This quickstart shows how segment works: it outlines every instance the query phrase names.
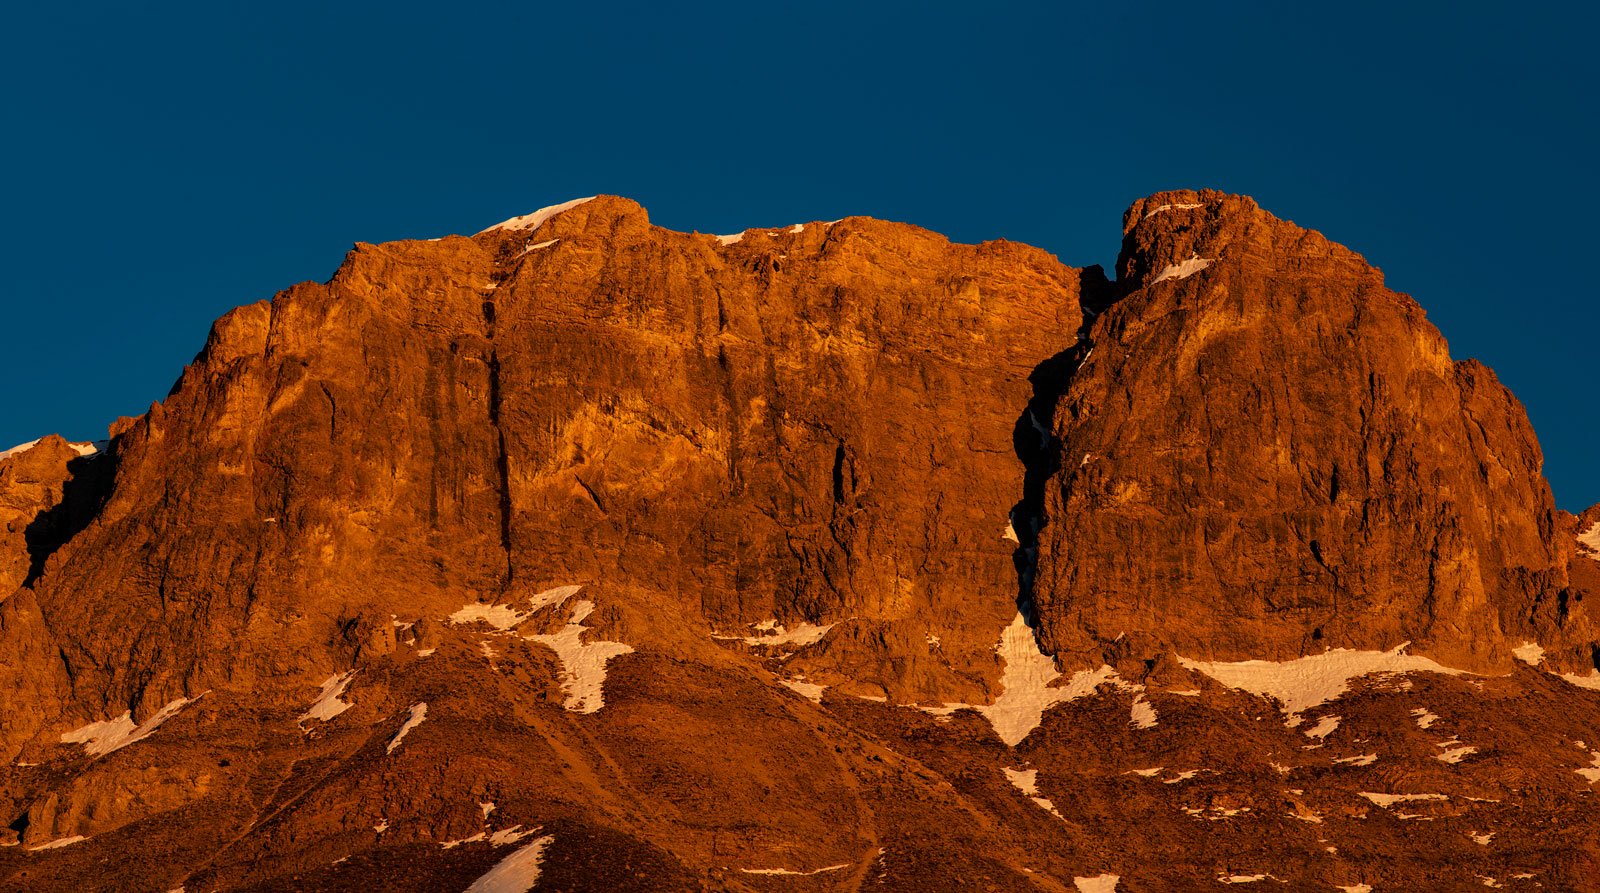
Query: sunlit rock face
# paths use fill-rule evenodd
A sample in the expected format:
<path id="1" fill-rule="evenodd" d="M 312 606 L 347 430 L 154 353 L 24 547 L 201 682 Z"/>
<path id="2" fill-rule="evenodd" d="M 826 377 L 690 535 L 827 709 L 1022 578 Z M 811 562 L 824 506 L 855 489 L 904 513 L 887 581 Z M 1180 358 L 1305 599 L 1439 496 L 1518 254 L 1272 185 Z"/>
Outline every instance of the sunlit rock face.
<path id="1" fill-rule="evenodd" d="M 1563 665 L 1588 667 L 1593 630 L 1585 612 L 1566 598 L 1568 558 L 1535 437 L 1521 406 L 1488 369 L 1471 360 L 1452 362 L 1442 337 L 1411 298 L 1384 288 L 1382 275 L 1354 252 L 1265 212 L 1244 197 L 1188 191 L 1160 194 L 1135 204 L 1125 217 L 1119 282 L 1126 293 L 1092 323 L 1089 352 L 1052 414 L 1057 461 L 1045 490 L 1036 596 L 1049 649 L 1094 658 L 1120 637 L 1143 659 L 1169 651 L 1202 659 L 1290 658 L 1334 647 L 1387 650 L 1410 641 L 1414 650 L 1463 669 L 1504 672 L 1511 668 L 1511 649 L 1523 641 L 1549 642 Z"/>
<path id="2" fill-rule="evenodd" d="M 465 237 L 356 246 L 329 283 L 304 283 L 223 317 L 169 396 L 95 445 L 46 437 L 0 457 L 0 890 L 1029 891 L 1188 890 L 1251 882 L 1297 889 L 1469 889 L 1526 882 L 1593 890 L 1600 847 L 1574 830 L 1599 823 L 1600 694 L 1584 598 L 1600 591 L 1600 507 L 1578 518 L 1552 511 L 1522 410 L 1481 366 L 1453 362 L 1419 310 L 1355 255 L 1232 196 L 1181 191 L 1135 204 L 1116 283 L 1015 242 L 958 245 L 914 226 L 857 218 L 708 235 L 659 229 L 637 204 L 607 195 L 548 207 Z"/>

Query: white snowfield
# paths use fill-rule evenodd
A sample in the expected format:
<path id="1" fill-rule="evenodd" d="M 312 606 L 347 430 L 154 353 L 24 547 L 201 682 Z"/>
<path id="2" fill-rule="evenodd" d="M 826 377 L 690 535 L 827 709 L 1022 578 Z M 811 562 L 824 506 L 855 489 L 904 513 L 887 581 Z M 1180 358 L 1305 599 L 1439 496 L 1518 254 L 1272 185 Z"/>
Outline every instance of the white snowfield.
<path id="1" fill-rule="evenodd" d="M 1080 893 L 1115 893 L 1121 876 L 1109 874 L 1102 874 L 1094 877 L 1073 877 L 1074 885 Z"/>
<path id="2" fill-rule="evenodd" d="M 410 707 L 408 717 L 387 745 L 386 753 L 391 754 L 399 747 L 402 741 L 412 729 L 418 725 L 425 719 L 427 711 L 427 702 L 420 702 Z"/>
<path id="3" fill-rule="evenodd" d="M 553 841 L 554 837 L 548 835 L 536 839 L 509 855 L 471 885 L 464 893 L 527 893 L 539 880 L 544 852 Z"/>
<path id="4" fill-rule="evenodd" d="M 62 734 L 60 739 L 62 743 L 83 743 L 88 754 L 97 757 L 110 753 L 149 737 L 167 720 L 189 703 L 192 699 L 180 698 L 170 702 L 143 723 L 136 725 L 131 718 L 131 711 L 126 712 L 116 719 L 94 722 Z"/>
<path id="5" fill-rule="evenodd" d="M 1182 279 L 1201 271 L 1210 265 L 1211 260 L 1192 256 L 1191 258 L 1178 263 L 1167 266 L 1151 283 L 1152 285 L 1170 279 Z"/>
<path id="6" fill-rule="evenodd" d="M 300 716 L 298 722 L 302 725 L 309 720 L 328 721 L 352 707 L 353 704 L 341 699 L 355 673 L 353 670 L 331 676 L 321 684 L 321 693 L 308 711 Z"/>
<path id="7" fill-rule="evenodd" d="M 1406 642 L 1388 651 L 1359 651 L 1347 649 L 1333 649 L 1323 653 L 1282 662 L 1255 660 L 1236 662 L 1203 662 L 1180 657 L 1180 663 L 1187 668 L 1201 672 L 1230 687 L 1277 699 L 1284 713 L 1296 721 L 1300 713 L 1338 698 L 1347 691 L 1351 680 L 1373 673 L 1401 674 L 1415 672 L 1432 672 L 1458 676 L 1465 672 L 1443 666 L 1427 658 L 1405 654 Z"/>
<path id="8" fill-rule="evenodd" d="M 595 713 L 603 707 L 603 685 L 606 675 L 606 664 L 612 658 L 635 651 L 631 646 L 622 643 L 603 641 L 583 642 L 582 635 L 587 628 L 581 623 L 595 610 L 594 602 L 581 600 L 574 604 L 567 625 L 558 633 L 551 635 L 528 635 L 524 639 L 547 646 L 556 652 L 563 665 L 563 682 L 566 695 L 564 709 L 584 713 Z"/>
<path id="9" fill-rule="evenodd" d="M 475 235 L 478 235 L 501 229 L 532 232 L 557 214 L 592 200 L 598 196 L 590 196 L 539 209 L 531 214 L 514 217 L 481 231 Z"/>

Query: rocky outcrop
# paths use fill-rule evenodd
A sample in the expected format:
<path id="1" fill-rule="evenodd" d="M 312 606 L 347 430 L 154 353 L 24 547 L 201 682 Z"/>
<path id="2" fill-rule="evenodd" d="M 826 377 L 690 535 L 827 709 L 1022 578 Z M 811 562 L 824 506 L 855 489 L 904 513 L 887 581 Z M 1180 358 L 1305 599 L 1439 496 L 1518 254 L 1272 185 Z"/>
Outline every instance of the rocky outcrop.
<path id="1" fill-rule="evenodd" d="M 1118 284 L 1012 242 L 957 245 L 925 230 L 860 217 L 719 236 L 665 231 L 624 198 L 572 201 L 464 238 L 356 246 L 329 283 L 305 283 L 223 317 L 167 399 L 118 424 L 103 456 L 50 438 L 0 463 L 0 756 L 0 890 L 476 890 L 506 884 L 573 891 L 1163 891 L 1272 880 L 1293 889 L 1472 889 L 1531 880 L 1549 889 L 1600 890 L 1600 837 L 1590 785 L 1600 782 L 1600 674 L 1589 675 L 1586 596 L 1600 596 L 1594 520 L 1554 512 L 1522 410 L 1482 366 L 1451 362 L 1437 333 L 1358 256 L 1227 195 L 1173 192 L 1131 210 Z"/>
<path id="2" fill-rule="evenodd" d="M 1079 273 L 1037 249 L 1004 241 L 966 247 L 915 227 L 860 218 L 719 237 L 657 229 L 634 202 L 602 197 L 464 238 L 357 246 L 328 284 L 306 283 L 224 316 L 168 398 L 119 430 L 116 482 L 94 523 L 43 563 L 32 593 L 73 686 L 70 711 L 0 694 L 8 747 L 130 709 L 139 721 L 174 699 L 213 689 L 289 691 L 395 647 L 391 621 L 441 620 L 468 602 L 502 603 L 526 611 L 531 597 L 561 584 L 590 584 L 608 637 L 685 656 L 720 650 L 707 633 L 754 638 L 757 624 L 843 626 L 837 642 L 791 665 L 821 683 L 853 681 L 903 700 L 987 700 L 1001 671 L 992 647 L 1015 611 L 1016 583 L 1007 513 L 1022 493 L 1014 435 L 1038 364 L 1071 344 L 1081 323 Z M 7 664 L 5 690 L 37 667 Z"/>
<path id="3" fill-rule="evenodd" d="M 1335 647 L 1385 650 L 1405 643 L 1452 666 L 1496 673 L 1510 669 L 1510 649 L 1526 641 L 1546 642 L 1569 667 L 1588 667 L 1587 622 L 1565 598 L 1568 571 L 1538 445 L 1521 405 L 1482 364 L 1451 360 L 1444 340 L 1412 299 L 1384 288 L 1382 275 L 1355 253 L 1260 209 L 1246 197 L 1175 191 L 1139 201 L 1126 213 L 1119 276 L 1125 295 L 1093 322 L 1090 350 L 1055 409 L 1056 468 L 1046 488 L 1036 595 L 1048 648 L 1095 663 L 1109 645 L 1151 661 L 1168 652 L 1207 659 L 1290 658 Z"/>

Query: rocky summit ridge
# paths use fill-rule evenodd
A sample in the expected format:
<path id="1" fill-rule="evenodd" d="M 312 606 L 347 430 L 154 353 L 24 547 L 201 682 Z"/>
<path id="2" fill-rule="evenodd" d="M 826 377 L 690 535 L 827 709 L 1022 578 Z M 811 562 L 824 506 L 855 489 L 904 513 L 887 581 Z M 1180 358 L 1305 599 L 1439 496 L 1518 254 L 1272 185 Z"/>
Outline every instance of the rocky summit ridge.
<path id="1" fill-rule="evenodd" d="M 634 201 L 606 195 L 550 207 L 465 237 L 356 246 L 328 283 L 304 283 L 223 316 L 167 398 L 91 446 L 50 437 L 0 455 L 0 890 L 1186 890 L 1246 882 L 1309 890 L 1600 889 L 1598 633 L 1584 599 L 1600 590 L 1600 506 L 1576 518 L 1555 508 L 1524 409 L 1481 363 L 1455 360 L 1419 306 L 1355 253 L 1231 194 L 1177 190 L 1134 203 L 1125 216 L 1115 280 L 1013 241 L 960 245 L 918 227 L 858 217 L 717 236 L 660 229 Z"/>

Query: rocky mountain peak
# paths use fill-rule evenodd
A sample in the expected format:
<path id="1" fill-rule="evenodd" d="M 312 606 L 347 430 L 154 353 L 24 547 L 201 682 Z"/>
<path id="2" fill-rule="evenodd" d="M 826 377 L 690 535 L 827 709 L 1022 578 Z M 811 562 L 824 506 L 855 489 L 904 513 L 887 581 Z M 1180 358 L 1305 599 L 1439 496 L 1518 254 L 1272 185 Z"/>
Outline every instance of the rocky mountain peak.
<path id="1" fill-rule="evenodd" d="M 1483 365 L 1452 361 L 1443 338 L 1411 298 L 1385 289 L 1381 274 L 1352 251 L 1263 211 L 1247 198 L 1184 190 L 1152 196 L 1129 209 L 1119 267 L 1124 296 L 1093 322 L 1092 349 L 1056 406 L 1057 469 L 1047 490 L 1037 593 L 1048 646 L 1096 662 L 1099 646 L 1125 634 L 1139 636 L 1150 660 L 1167 651 L 1224 659 L 1283 659 L 1335 648 L 1388 650 L 1406 643 L 1455 667 L 1504 671 L 1520 641 L 1573 641 L 1560 659 L 1587 668 L 1588 621 L 1557 605 L 1568 583 L 1549 490 L 1540 472 L 1542 458 L 1523 409 Z"/>
<path id="2" fill-rule="evenodd" d="M 924 228 L 861 217 L 704 234 L 658 228 L 636 202 L 605 195 L 550 206 L 470 235 L 354 246 L 330 281 L 302 283 L 223 316 L 169 395 L 95 452 L 51 436 L 0 458 L 0 890 L 482 890 L 516 879 L 519 890 L 1181 890 L 1273 879 L 1298 889 L 1467 889 L 1534 877 L 1552 889 L 1595 889 L 1600 839 L 1575 842 L 1600 780 L 1600 681 L 1585 597 L 1600 592 L 1600 506 L 1578 518 L 1555 511 L 1524 410 L 1485 366 L 1452 360 L 1441 334 L 1359 256 L 1236 195 L 1176 190 L 1134 203 L 1114 281 L 1018 242 L 955 243 Z"/>

